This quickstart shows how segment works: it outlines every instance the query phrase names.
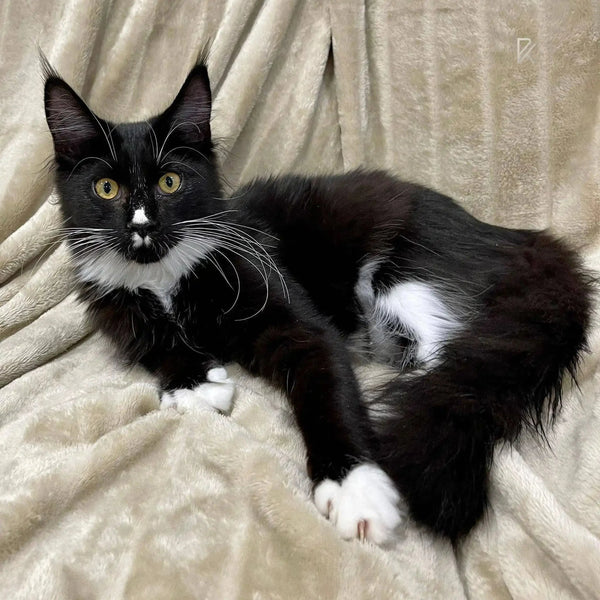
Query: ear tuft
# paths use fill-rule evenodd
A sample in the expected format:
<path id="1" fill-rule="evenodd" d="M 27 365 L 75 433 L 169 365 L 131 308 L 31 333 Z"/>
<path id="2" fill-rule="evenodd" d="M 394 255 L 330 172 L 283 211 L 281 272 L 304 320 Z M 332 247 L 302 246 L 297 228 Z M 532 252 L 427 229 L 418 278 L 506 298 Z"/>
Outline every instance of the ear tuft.
<path id="1" fill-rule="evenodd" d="M 52 78 L 61 79 L 58 73 L 51 64 L 39 45 L 37 46 L 38 52 L 42 74 L 44 81 Z"/>
<path id="2" fill-rule="evenodd" d="M 162 117 L 169 120 L 169 129 L 172 130 L 173 135 L 187 144 L 209 143 L 211 139 L 210 122 L 212 100 L 208 72 L 205 64 L 199 64 L 191 71 L 176 98 L 172 104 Z"/>
<path id="3" fill-rule="evenodd" d="M 101 133 L 97 119 L 80 98 L 65 81 L 58 77 L 50 67 L 45 85 L 45 105 L 46 119 L 53 138 L 55 150 L 57 157 L 74 158 L 82 152 L 83 146 L 96 139 Z"/>

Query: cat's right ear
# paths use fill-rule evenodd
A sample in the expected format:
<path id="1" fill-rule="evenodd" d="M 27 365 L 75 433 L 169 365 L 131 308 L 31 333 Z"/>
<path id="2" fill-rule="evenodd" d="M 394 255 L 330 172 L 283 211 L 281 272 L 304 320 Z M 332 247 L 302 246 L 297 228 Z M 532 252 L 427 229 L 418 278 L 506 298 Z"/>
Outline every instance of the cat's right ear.
<path id="1" fill-rule="evenodd" d="M 45 111 L 47 123 L 51 132 L 57 157 L 72 160 L 80 156 L 86 147 L 102 135 L 102 130 L 98 120 L 72 88 L 56 75 L 52 74 L 45 81 Z"/>
<path id="2" fill-rule="evenodd" d="M 159 123 L 165 127 L 169 137 L 173 137 L 183 144 L 189 145 L 210 143 L 211 139 L 210 123 L 212 102 L 210 84 L 207 67 L 202 63 L 196 66 L 190 73 L 172 104 L 159 119 Z"/>

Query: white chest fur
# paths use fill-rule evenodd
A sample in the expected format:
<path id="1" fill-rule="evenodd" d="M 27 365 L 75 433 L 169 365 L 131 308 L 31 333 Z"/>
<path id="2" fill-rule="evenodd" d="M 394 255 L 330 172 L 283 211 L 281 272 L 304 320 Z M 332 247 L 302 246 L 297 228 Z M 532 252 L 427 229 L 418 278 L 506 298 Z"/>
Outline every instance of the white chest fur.
<path id="1" fill-rule="evenodd" d="M 207 255 L 211 248 L 207 245 L 198 246 L 188 243 L 184 246 L 180 243 L 171 248 L 167 254 L 160 260 L 153 263 L 143 264 L 128 260 L 115 250 L 108 249 L 76 259 L 79 278 L 84 281 L 93 283 L 107 290 L 123 288 L 133 291 L 140 289 L 146 289 L 155 294 L 167 311 L 171 311 L 172 295 L 177 288 L 182 277 L 189 273 L 195 264 Z"/>

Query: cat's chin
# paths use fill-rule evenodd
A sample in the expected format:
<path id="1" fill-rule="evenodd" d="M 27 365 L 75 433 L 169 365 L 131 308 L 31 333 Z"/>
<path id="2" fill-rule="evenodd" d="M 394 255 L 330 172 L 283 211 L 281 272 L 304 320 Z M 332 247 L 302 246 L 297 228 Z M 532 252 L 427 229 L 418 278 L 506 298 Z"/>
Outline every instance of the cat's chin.
<path id="1" fill-rule="evenodd" d="M 139 264 L 150 264 L 155 263 L 160 261 L 162 257 L 158 256 L 135 256 L 137 257 L 132 257 L 128 259 L 132 261 Z"/>
<path id="2" fill-rule="evenodd" d="M 151 247 L 147 248 L 131 249 L 126 253 L 125 258 L 130 261 L 141 264 L 149 264 L 159 262 L 168 252 L 161 247 Z"/>

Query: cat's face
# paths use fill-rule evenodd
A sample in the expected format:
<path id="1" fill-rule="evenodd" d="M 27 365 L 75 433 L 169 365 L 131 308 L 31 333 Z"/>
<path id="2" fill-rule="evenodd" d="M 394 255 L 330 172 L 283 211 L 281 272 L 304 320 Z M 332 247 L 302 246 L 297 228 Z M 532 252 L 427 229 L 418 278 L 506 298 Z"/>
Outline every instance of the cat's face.
<path id="1" fill-rule="evenodd" d="M 53 137 L 57 170 L 56 180 L 70 245 L 74 255 L 79 261 L 98 260 L 102 255 L 136 263 L 152 263 L 160 260 L 177 246 L 183 255 L 193 244 L 197 252 L 200 237 L 189 237 L 190 222 L 221 211 L 220 190 L 211 140 L 210 124 L 211 98 L 208 78 L 205 66 L 198 66 L 190 74 L 172 105 L 161 115 L 146 122 L 115 125 L 97 117 L 62 79 L 51 73 L 47 77 L 45 88 L 45 106 L 47 122 Z"/>

